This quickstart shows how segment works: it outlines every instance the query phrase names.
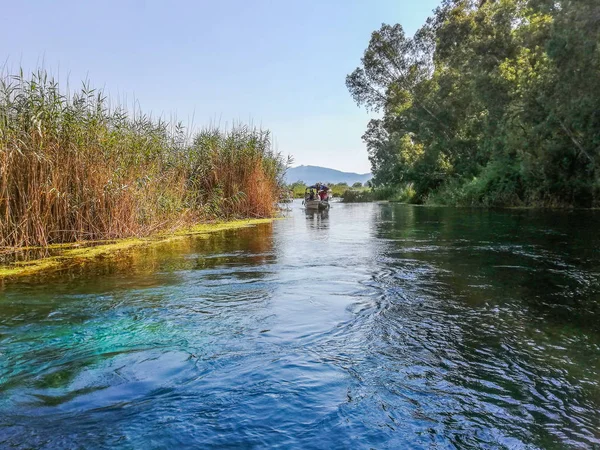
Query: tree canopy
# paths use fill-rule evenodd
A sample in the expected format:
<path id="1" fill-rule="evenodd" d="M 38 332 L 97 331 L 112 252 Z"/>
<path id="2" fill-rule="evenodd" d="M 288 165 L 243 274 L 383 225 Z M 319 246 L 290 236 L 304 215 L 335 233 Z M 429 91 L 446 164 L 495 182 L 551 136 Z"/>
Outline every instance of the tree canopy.
<path id="1" fill-rule="evenodd" d="M 445 0 L 414 36 L 407 36 L 400 25 L 382 25 L 372 36 L 358 68 L 346 77 L 346 85 L 358 105 L 381 113 L 381 118 L 370 121 L 364 135 L 376 186 L 414 186 L 415 201 L 439 200 L 446 203 L 487 205 L 598 206 L 600 202 L 600 107 L 600 3 L 596 0 Z"/>

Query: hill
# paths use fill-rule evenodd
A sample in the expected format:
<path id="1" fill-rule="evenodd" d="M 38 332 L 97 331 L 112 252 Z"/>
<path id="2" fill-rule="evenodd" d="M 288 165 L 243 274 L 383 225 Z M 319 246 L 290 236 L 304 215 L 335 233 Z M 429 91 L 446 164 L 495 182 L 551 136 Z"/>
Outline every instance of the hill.
<path id="1" fill-rule="evenodd" d="M 289 184 L 298 181 L 303 181 L 308 184 L 312 184 L 317 182 L 338 183 L 344 182 L 351 185 L 357 182 L 364 183 L 373 177 L 370 173 L 366 173 L 362 174 L 349 172 L 344 172 L 337 170 L 323 167 L 307 165 L 302 165 L 300 166 L 288 169 L 285 176 L 285 181 Z"/>

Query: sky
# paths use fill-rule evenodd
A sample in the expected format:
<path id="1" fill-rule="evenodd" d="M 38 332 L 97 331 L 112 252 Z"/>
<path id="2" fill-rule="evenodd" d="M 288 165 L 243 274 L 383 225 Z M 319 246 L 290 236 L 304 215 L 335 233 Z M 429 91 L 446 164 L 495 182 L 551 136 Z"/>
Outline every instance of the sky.
<path id="1" fill-rule="evenodd" d="M 136 106 L 155 117 L 176 118 L 191 128 L 214 124 L 229 126 L 234 122 L 245 122 L 271 130 L 278 150 L 294 157 L 294 165 L 317 165 L 348 171 L 364 173 L 370 170 L 366 148 L 361 139 L 371 116 L 354 103 L 345 86 L 345 77 L 358 66 L 371 34 L 383 23 L 401 23 L 408 34 L 413 34 L 424 22 L 440 0 L 264 0 L 160 1 L 128 0 L 99 2 L 73 1 L 24 0 L 3 2 L 3 12 L 0 18 L 0 69 L 14 73 L 21 67 L 27 72 L 41 66 L 72 88 L 86 78 L 93 87 L 103 88 L 114 101 Z"/>

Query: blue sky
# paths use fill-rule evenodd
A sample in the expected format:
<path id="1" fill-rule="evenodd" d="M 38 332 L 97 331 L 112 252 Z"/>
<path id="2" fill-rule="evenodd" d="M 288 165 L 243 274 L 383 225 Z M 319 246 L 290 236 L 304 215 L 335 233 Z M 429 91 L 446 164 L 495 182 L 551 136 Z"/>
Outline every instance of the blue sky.
<path id="1" fill-rule="evenodd" d="M 93 86 L 102 87 L 114 98 L 131 105 L 135 99 L 143 111 L 167 118 L 175 116 L 183 122 L 197 127 L 211 123 L 229 124 L 233 121 L 251 121 L 272 131 L 279 150 L 294 155 L 295 164 L 314 164 L 348 171 L 367 172 L 370 168 L 365 147 L 360 140 L 370 116 L 354 104 L 345 87 L 345 76 L 357 66 L 372 32 L 383 23 L 401 23 L 410 35 L 422 24 L 439 2 L 435 0 L 363 0 L 247 1 L 237 0 L 205 1 L 23 1 L 4 2 L 0 23 L 0 63 L 13 70 L 22 65 L 26 71 L 41 65 L 73 86 L 88 78 Z"/>

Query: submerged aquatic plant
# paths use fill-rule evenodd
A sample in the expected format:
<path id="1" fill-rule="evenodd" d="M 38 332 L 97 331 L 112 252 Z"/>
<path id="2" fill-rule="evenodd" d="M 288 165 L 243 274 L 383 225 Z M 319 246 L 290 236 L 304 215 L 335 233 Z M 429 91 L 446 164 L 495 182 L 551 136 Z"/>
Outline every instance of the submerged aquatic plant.
<path id="1" fill-rule="evenodd" d="M 104 92 L 89 87 L 86 83 L 74 95 L 63 92 L 57 82 L 41 69 L 27 79 L 22 72 L 15 76 L 5 74 L 0 79 L 0 246 L 23 246 L 146 235 L 214 218 L 245 217 L 268 217 L 274 214 L 286 164 L 279 153 L 274 150 L 269 132 L 248 126 L 238 125 L 226 130 L 210 127 L 189 138 L 181 124 L 152 118 L 136 110 L 132 115 L 120 107 L 112 108 Z"/>

